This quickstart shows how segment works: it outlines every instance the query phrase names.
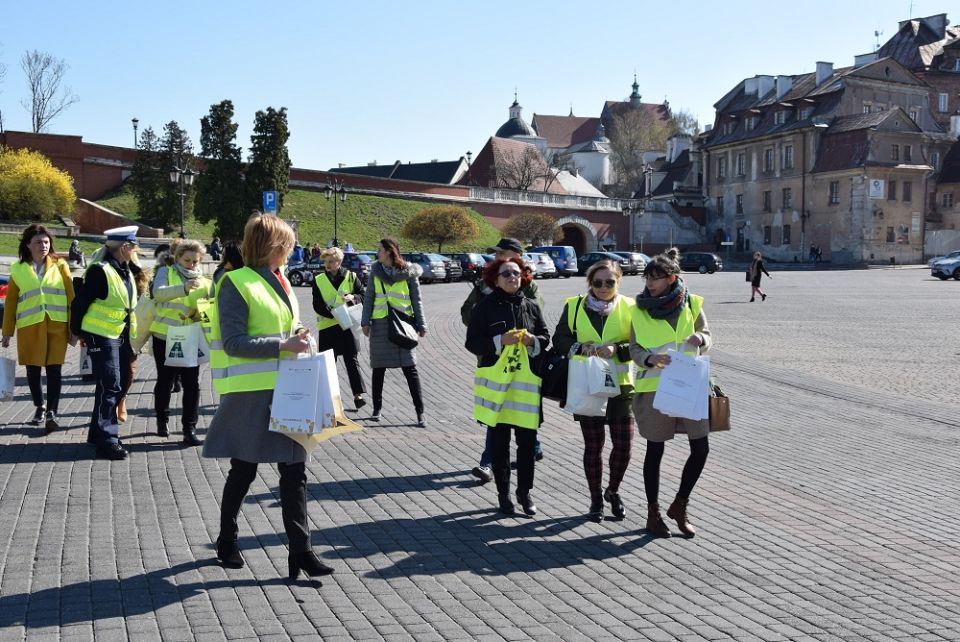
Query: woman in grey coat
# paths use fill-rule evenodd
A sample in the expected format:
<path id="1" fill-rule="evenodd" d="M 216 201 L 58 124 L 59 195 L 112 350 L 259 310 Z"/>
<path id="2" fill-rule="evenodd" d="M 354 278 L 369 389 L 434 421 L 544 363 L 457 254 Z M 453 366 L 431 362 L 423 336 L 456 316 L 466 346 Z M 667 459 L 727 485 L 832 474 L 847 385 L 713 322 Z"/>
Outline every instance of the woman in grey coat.
<path id="1" fill-rule="evenodd" d="M 401 368 L 407 382 L 417 416 L 417 427 L 425 427 L 424 411 L 419 374 L 416 367 L 416 348 L 408 349 L 401 348 L 389 340 L 389 316 L 380 311 L 379 318 L 374 318 L 375 300 L 379 292 L 382 299 L 386 300 L 386 288 L 404 281 L 406 292 L 395 295 L 402 299 L 408 298 L 415 328 L 421 337 L 426 335 L 427 329 L 424 317 L 418 277 L 422 274 L 421 266 L 405 262 L 401 256 L 397 242 L 392 239 L 382 239 L 377 247 L 378 262 L 374 263 L 366 288 L 361 323 L 363 334 L 370 338 L 370 361 L 372 370 L 373 410 L 370 420 L 379 421 L 381 417 L 382 393 L 386 368 Z"/>
<path id="2" fill-rule="evenodd" d="M 296 580 L 301 570 L 310 576 L 330 574 L 333 569 L 321 562 L 312 551 L 307 520 L 305 463 L 308 452 L 295 441 L 279 433 L 268 431 L 273 391 L 268 374 L 264 374 L 268 388 L 224 393 L 210 426 L 202 455 L 212 458 L 230 458 L 231 467 L 225 483 L 221 507 L 220 532 L 217 542 L 217 556 L 226 568 L 240 568 L 245 564 L 239 550 L 237 518 L 244 499 L 256 475 L 258 463 L 277 463 L 280 474 L 280 504 L 289 547 L 288 567 L 291 580 Z M 308 335 L 300 323 L 296 298 L 280 268 L 294 245 L 294 234 L 285 222 L 274 216 L 255 214 L 246 224 L 242 252 L 246 267 L 226 273 L 221 282 L 216 302 L 222 348 L 228 357 L 278 361 L 282 352 L 301 353 L 309 349 Z M 250 336 L 249 326 L 255 315 L 261 321 L 272 313 L 280 318 L 291 315 L 290 329 L 280 335 Z M 287 309 L 272 310 L 252 308 L 246 302 L 265 287 L 269 287 Z M 229 364 L 220 378 L 225 382 L 231 378 Z M 219 349 L 212 341 L 212 350 Z"/>

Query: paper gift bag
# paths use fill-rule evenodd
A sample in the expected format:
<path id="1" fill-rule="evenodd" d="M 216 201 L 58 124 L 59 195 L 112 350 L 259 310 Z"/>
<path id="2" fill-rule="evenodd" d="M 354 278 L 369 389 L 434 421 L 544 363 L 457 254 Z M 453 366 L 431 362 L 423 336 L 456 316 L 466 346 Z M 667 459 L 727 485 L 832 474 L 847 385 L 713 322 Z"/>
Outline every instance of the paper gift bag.
<path id="1" fill-rule="evenodd" d="M 86 346 L 81 346 L 80 355 L 80 359 L 79 374 L 85 377 L 93 375 L 93 368 L 92 359 L 88 353 Z"/>
<path id="2" fill-rule="evenodd" d="M 730 431 L 730 413 L 729 398 L 722 391 L 719 386 L 713 384 L 709 400 L 709 426 L 711 432 L 726 431 Z"/>
<path id="3" fill-rule="evenodd" d="M 566 403 L 562 406 L 563 410 L 571 414 L 595 417 L 605 417 L 608 398 L 589 394 L 589 368 L 587 359 L 571 359 L 569 363 L 567 383 L 567 390 Z"/>
<path id="4" fill-rule="evenodd" d="M 358 305 L 349 306 L 345 304 L 331 308 L 334 319 L 336 319 L 341 328 L 348 330 L 361 325 L 362 306 Z"/>
<path id="5" fill-rule="evenodd" d="M 615 397 L 620 394 L 620 388 L 610 361 L 599 357 L 594 356 L 587 359 L 588 381 L 588 390 L 591 395 L 609 398 Z"/>
<path id="6" fill-rule="evenodd" d="M 14 397 L 15 389 L 16 367 L 16 360 L 3 356 L 0 360 L 0 401 L 11 401 Z"/>
<path id="7" fill-rule="evenodd" d="M 164 360 L 164 365 L 170 367 L 178 367 L 191 368 L 199 365 L 199 347 L 202 331 L 199 323 L 181 326 L 169 326 L 167 331 Z"/>

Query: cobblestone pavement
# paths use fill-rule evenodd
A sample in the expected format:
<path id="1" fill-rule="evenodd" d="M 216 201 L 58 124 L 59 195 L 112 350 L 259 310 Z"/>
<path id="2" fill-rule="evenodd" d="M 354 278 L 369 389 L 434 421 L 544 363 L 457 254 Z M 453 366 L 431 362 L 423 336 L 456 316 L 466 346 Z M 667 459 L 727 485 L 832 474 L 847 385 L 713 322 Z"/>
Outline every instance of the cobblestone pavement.
<path id="1" fill-rule="evenodd" d="M 284 581 L 286 556 L 275 468 L 262 465 L 241 516 L 241 545 L 248 567 L 226 571 L 214 562 L 213 547 L 226 464 L 152 435 L 153 360 L 145 354 L 131 398 L 132 418 L 122 429 L 132 456 L 125 462 L 96 461 L 84 441 L 92 388 L 75 376 L 77 351 L 70 352 L 62 413 L 67 428 L 48 437 L 25 423 L 33 416 L 22 368 L 18 399 L 0 406 L 0 640 L 373 640 L 676 640 L 960 640 L 960 565 L 957 461 L 960 409 L 954 398 L 960 283 L 932 281 L 923 269 L 777 273 L 763 284 L 770 298 L 753 304 L 741 272 L 687 277 L 692 290 L 704 294 L 715 338 L 714 371 L 733 401 L 734 431 L 711 437 L 711 457 L 689 506 L 698 537 L 655 540 L 646 535 L 641 469 L 644 446 L 639 438 L 623 489 L 627 519 L 594 524 L 583 518 L 589 502 L 582 471 L 580 431 L 573 421 L 548 401 L 534 494 L 541 512 L 533 519 L 498 517 L 493 485 L 478 486 L 468 473 L 482 449 L 482 433 L 470 419 L 472 360 L 465 352 L 458 310 L 465 283 L 424 287 L 431 329 L 420 354 L 429 426 L 418 430 L 401 373 L 388 372 L 384 421 L 324 443 L 307 469 L 314 548 L 337 572 L 319 584 Z M 687 449 L 680 441 L 669 444 L 663 466 L 663 502 L 673 497 Z M 555 322 L 564 297 L 580 291 L 582 279 L 543 282 L 550 323 Z M 205 379 L 202 425 L 216 409 Z M 625 290 L 632 294 L 642 281 L 628 276 Z M 307 288 L 300 291 L 302 306 L 309 308 Z"/>

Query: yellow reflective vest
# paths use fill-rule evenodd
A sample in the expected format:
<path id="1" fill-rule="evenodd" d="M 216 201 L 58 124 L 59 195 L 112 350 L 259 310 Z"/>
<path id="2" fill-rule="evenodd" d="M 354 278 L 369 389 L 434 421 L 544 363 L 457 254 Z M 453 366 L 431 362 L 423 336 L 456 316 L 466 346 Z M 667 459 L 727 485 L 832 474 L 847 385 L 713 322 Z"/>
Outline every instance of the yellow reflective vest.
<path id="1" fill-rule="evenodd" d="M 210 280 L 202 276 L 199 279 L 200 285 L 188 294 L 165 302 L 155 301 L 156 316 L 149 329 L 152 334 L 165 339 L 169 326 L 182 326 L 194 323 L 190 318 L 182 319 L 179 314 L 189 315 L 193 310 L 198 309 L 198 301 L 209 296 Z M 172 286 L 183 285 L 183 281 L 178 272 L 171 265 L 166 268 L 167 274 L 167 285 Z"/>
<path id="2" fill-rule="evenodd" d="M 353 271 L 347 270 L 346 275 L 338 288 L 334 289 L 325 271 L 316 277 L 315 281 L 324 301 L 331 310 L 336 307 L 344 304 L 343 295 L 352 293 L 356 279 L 356 275 Z M 338 325 L 337 319 L 317 315 L 317 326 L 319 331 Z M 379 318 L 374 315 L 373 318 Z"/>
<path id="3" fill-rule="evenodd" d="M 105 300 L 96 299 L 92 302 L 82 320 L 81 327 L 82 331 L 112 339 L 118 338 L 122 333 L 126 322 L 129 317 L 131 337 L 136 335 L 136 319 L 133 313 L 137 300 L 137 292 L 132 273 L 128 282 L 124 281 L 118 272 L 107 262 L 91 263 L 87 270 L 94 265 L 100 264 L 106 277 L 108 288 L 108 294 Z"/>
<path id="4" fill-rule="evenodd" d="M 290 308 L 271 285 L 255 269 L 244 267 L 224 274 L 223 279 L 230 279 L 246 303 L 248 308 L 247 335 L 251 337 L 276 337 L 281 339 L 290 335 L 300 326 L 296 295 L 290 294 Z M 221 394 L 265 390 L 272 390 L 276 384 L 279 358 L 246 358 L 229 355 L 224 351 L 219 320 L 219 288 L 217 294 L 218 304 L 207 308 L 206 313 L 209 317 L 210 366 L 215 388 Z"/>
<path id="5" fill-rule="evenodd" d="M 16 328 L 19 329 L 43 322 L 45 316 L 54 321 L 66 323 L 68 319 L 67 298 L 61 270 L 66 265 L 58 258 L 45 270 L 42 280 L 37 275 L 32 264 L 18 261 L 10 266 L 10 276 L 16 284 L 20 294 L 17 300 Z"/>
<path id="6" fill-rule="evenodd" d="M 388 317 L 388 305 L 409 316 L 413 316 L 413 308 L 408 284 L 405 279 L 391 284 L 387 284 L 376 276 L 372 280 L 375 295 L 371 320 Z"/>
<path id="7" fill-rule="evenodd" d="M 703 304 L 703 297 L 696 295 L 689 295 L 688 302 L 678 316 L 676 328 L 672 328 L 669 322 L 659 319 L 654 319 L 644 310 L 638 307 L 634 307 L 632 326 L 637 344 L 654 353 L 663 353 L 668 349 L 679 350 L 685 339 L 695 332 L 695 323 L 700 314 Z M 657 390 L 661 368 L 648 368 L 639 364 L 635 388 L 636 392 L 652 392 Z M 695 349 L 682 351 L 686 354 L 695 355 L 699 352 Z"/>
<path id="8" fill-rule="evenodd" d="M 568 327 L 572 333 L 576 326 L 576 341 L 580 343 L 594 342 L 594 344 L 611 343 L 616 344 L 628 342 L 635 304 L 635 300 L 619 294 L 615 306 L 607 317 L 603 327 L 602 336 L 598 334 L 581 303 L 574 323 L 574 311 L 578 308 L 577 304 L 579 296 L 566 299 L 567 317 Z M 620 386 L 633 385 L 635 367 L 632 360 L 622 361 L 615 355 L 610 361 Z M 588 358 L 583 355 L 574 355 L 572 359 L 584 361 Z"/>
<path id="9" fill-rule="evenodd" d="M 541 378 L 532 372 L 527 348 L 521 343 L 504 346 L 496 363 L 486 367 L 478 367 L 475 371 L 474 394 L 474 419 L 487 426 L 508 425 L 537 430 L 540 424 Z"/>

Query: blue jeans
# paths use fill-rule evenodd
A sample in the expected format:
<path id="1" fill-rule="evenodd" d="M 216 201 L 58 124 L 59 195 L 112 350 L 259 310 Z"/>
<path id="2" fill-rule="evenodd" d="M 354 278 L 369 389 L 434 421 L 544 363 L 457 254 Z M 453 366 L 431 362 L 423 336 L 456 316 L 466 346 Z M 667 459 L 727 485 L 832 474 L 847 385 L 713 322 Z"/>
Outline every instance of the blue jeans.
<path id="1" fill-rule="evenodd" d="M 491 429 L 487 426 L 484 451 L 482 452 L 479 463 L 480 467 L 490 467 L 492 462 L 491 453 L 491 449 L 492 433 Z M 539 434 L 537 434 L 534 450 L 535 456 L 542 456 L 542 447 L 539 438 Z"/>
<path id="2" fill-rule="evenodd" d="M 119 428 L 116 411 L 121 392 L 128 383 L 130 372 L 129 366 L 132 355 L 132 349 L 126 332 L 116 339 L 112 339 L 84 332 L 83 339 L 92 362 L 93 374 L 96 382 L 94 408 L 87 441 L 98 446 L 119 443 Z"/>

